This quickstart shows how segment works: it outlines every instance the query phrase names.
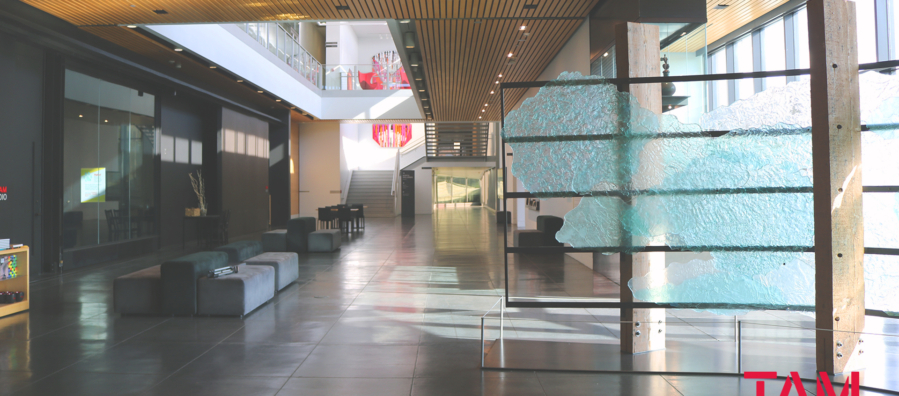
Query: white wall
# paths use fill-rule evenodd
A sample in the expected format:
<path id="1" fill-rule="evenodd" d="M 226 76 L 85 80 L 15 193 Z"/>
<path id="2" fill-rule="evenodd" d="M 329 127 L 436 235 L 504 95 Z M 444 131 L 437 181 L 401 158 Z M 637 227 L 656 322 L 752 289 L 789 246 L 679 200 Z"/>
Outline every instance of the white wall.
<path id="1" fill-rule="evenodd" d="M 373 124 L 354 124 L 342 123 L 340 127 L 341 135 L 341 156 L 346 158 L 346 166 L 348 170 L 394 170 L 397 148 L 382 148 L 374 141 L 372 132 Z M 424 123 L 412 124 L 412 136 L 410 142 L 424 136 Z"/>
<path id="2" fill-rule="evenodd" d="M 336 122 L 312 122 L 300 124 L 299 133 L 299 165 L 300 215 L 317 217 L 317 208 L 339 204 L 340 200 L 341 181 L 340 152 L 340 123 Z"/>
<path id="3" fill-rule="evenodd" d="M 379 119 L 423 119 L 412 91 L 407 89 L 398 90 L 327 90 L 322 92 L 323 119 L 345 120 L 350 119 L 374 120 Z"/>
<path id="4" fill-rule="evenodd" d="M 415 171 L 415 192 L 416 214 L 431 214 L 433 211 L 433 200 L 432 196 L 433 190 L 432 169 L 422 169 L 420 165 Z"/>
<path id="5" fill-rule="evenodd" d="M 370 35 L 364 36 L 360 36 L 358 40 L 358 53 L 357 58 L 360 64 L 370 65 L 371 63 L 372 57 L 376 54 L 388 51 L 397 51 L 397 49 L 393 39 L 389 34 L 382 36 L 376 36 Z"/>
<path id="6" fill-rule="evenodd" d="M 325 47 L 326 57 L 325 62 L 330 65 L 343 64 L 355 64 L 359 63 L 358 52 L 358 43 L 356 33 L 348 22 L 329 22 L 326 26 L 326 43 L 337 43 L 337 47 Z"/>
<path id="7" fill-rule="evenodd" d="M 295 72 L 247 35 L 233 25 L 190 24 L 186 25 L 148 25 L 143 27 L 161 35 L 221 67 L 275 95 L 303 109 L 318 118 L 322 118 L 322 102 L 319 90 L 304 80 L 299 73 Z"/>
<path id="8" fill-rule="evenodd" d="M 557 55 L 536 80 L 551 80 L 556 78 L 563 72 L 579 72 L 584 75 L 590 75 L 590 70 L 589 20 L 583 23 Z M 554 198 L 541 200 L 540 205 L 540 210 L 536 211 L 526 208 L 524 199 L 516 199 L 513 221 L 516 222 L 518 228 L 536 229 L 536 219 L 538 215 L 549 215 L 562 217 L 579 204 L 580 198 Z M 575 253 L 569 255 L 588 266 L 592 268 L 592 253 Z M 518 191 L 525 191 L 524 187 L 520 181 L 512 175 L 510 170 L 509 175 L 512 183 L 509 187 L 515 186 Z M 536 95 L 539 89 L 530 89 L 515 106 L 514 109 L 518 109 L 526 98 Z M 512 157 L 507 157 L 507 166 L 511 169 L 511 161 Z"/>

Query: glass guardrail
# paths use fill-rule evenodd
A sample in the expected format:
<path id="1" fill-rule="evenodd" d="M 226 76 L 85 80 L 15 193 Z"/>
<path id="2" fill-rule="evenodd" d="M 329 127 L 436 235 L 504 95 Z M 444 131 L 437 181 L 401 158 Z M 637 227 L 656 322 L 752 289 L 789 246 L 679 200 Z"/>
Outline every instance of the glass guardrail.
<path id="1" fill-rule="evenodd" d="M 394 60 L 388 59 L 380 60 L 374 58 L 371 64 L 332 64 L 324 66 L 324 89 L 329 90 L 391 90 L 410 89 L 408 78 L 401 62 L 398 58 Z"/>
<path id="2" fill-rule="evenodd" d="M 277 23 L 245 23 L 236 25 L 275 55 L 290 66 L 307 80 L 322 89 L 322 64 L 301 46 L 297 38 Z"/>

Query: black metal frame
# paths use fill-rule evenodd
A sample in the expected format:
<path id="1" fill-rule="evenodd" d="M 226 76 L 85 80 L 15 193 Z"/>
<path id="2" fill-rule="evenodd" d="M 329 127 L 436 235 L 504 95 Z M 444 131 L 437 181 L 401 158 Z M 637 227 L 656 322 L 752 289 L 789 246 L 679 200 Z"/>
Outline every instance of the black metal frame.
<path id="1" fill-rule="evenodd" d="M 509 298 L 509 253 L 535 253 L 605 252 L 609 253 L 729 251 L 814 252 L 814 246 L 655 246 L 590 248 L 582 249 L 571 247 L 508 247 L 508 223 L 503 221 L 505 291 L 504 302 L 507 307 L 539 308 L 651 308 L 704 309 L 757 309 L 762 306 L 756 304 L 702 303 L 678 303 L 575 301 L 548 301 L 537 298 Z M 596 191 L 587 193 L 567 192 L 540 193 L 520 192 L 509 192 L 506 158 L 506 143 L 550 141 L 587 141 L 620 139 L 714 137 L 723 136 L 730 131 L 701 131 L 642 136 L 590 135 L 551 137 L 524 137 L 507 139 L 500 133 L 503 180 L 503 209 L 508 210 L 508 199 L 534 198 L 607 196 L 628 197 L 639 195 L 686 194 L 802 193 L 812 193 L 812 187 L 732 188 L 720 189 L 656 191 L 642 190 Z M 700 82 L 786 76 L 810 75 L 810 69 L 793 69 L 791 70 L 664 77 L 649 77 L 523 82 L 504 82 L 500 84 L 501 130 L 505 127 L 505 89 L 540 88 L 546 86 L 577 86 L 607 84 L 622 85 L 673 82 Z M 899 60 L 859 64 L 859 71 L 879 71 L 899 68 Z M 763 307 L 767 310 L 815 311 L 815 306 L 772 305 Z M 899 248 L 881 248 L 865 247 L 865 254 L 890 255 L 899 255 Z M 865 186 L 862 192 L 875 193 L 899 192 L 899 186 Z M 866 315 L 890 318 L 897 318 L 883 311 L 866 309 Z M 810 133 L 810 128 L 801 128 L 786 133 Z M 862 125 L 861 131 L 867 131 L 882 125 Z"/>

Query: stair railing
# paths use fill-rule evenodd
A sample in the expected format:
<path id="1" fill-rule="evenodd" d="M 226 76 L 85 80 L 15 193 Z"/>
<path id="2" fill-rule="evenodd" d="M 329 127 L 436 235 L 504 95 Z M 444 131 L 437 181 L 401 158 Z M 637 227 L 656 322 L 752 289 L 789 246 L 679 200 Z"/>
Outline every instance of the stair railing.
<path id="1" fill-rule="evenodd" d="M 349 170 L 350 174 L 346 182 L 341 191 L 340 203 L 342 204 L 346 204 L 353 174 L 353 170 Z"/>
<path id="2" fill-rule="evenodd" d="M 401 149 L 398 148 L 396 152 L 395 159 L 395 166 L 392 185 L 391 194 L 394 198 L 394 215 L 398 214 L 399 202 L 399 194 L 396 193 L 398 189 L 398 182 L 399 180 Z"/>

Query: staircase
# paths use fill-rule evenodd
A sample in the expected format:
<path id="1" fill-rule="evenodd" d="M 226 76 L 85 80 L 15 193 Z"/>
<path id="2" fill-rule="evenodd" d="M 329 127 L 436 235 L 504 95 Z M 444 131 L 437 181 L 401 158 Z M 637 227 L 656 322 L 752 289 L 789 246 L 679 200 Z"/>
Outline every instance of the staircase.
<path id="1" fill-rule="evenodd" d="M 394 196 L 391 195 L 392 186 L 394 175 L 394 171 L 371 171 L 355 170 L 352 174 L 349 190 L 347 195 L 346 204 L 363 204 L 367 207 L 364 210 L 366 217 L 395 217 L 394 207 L 395 203 Z"/>

